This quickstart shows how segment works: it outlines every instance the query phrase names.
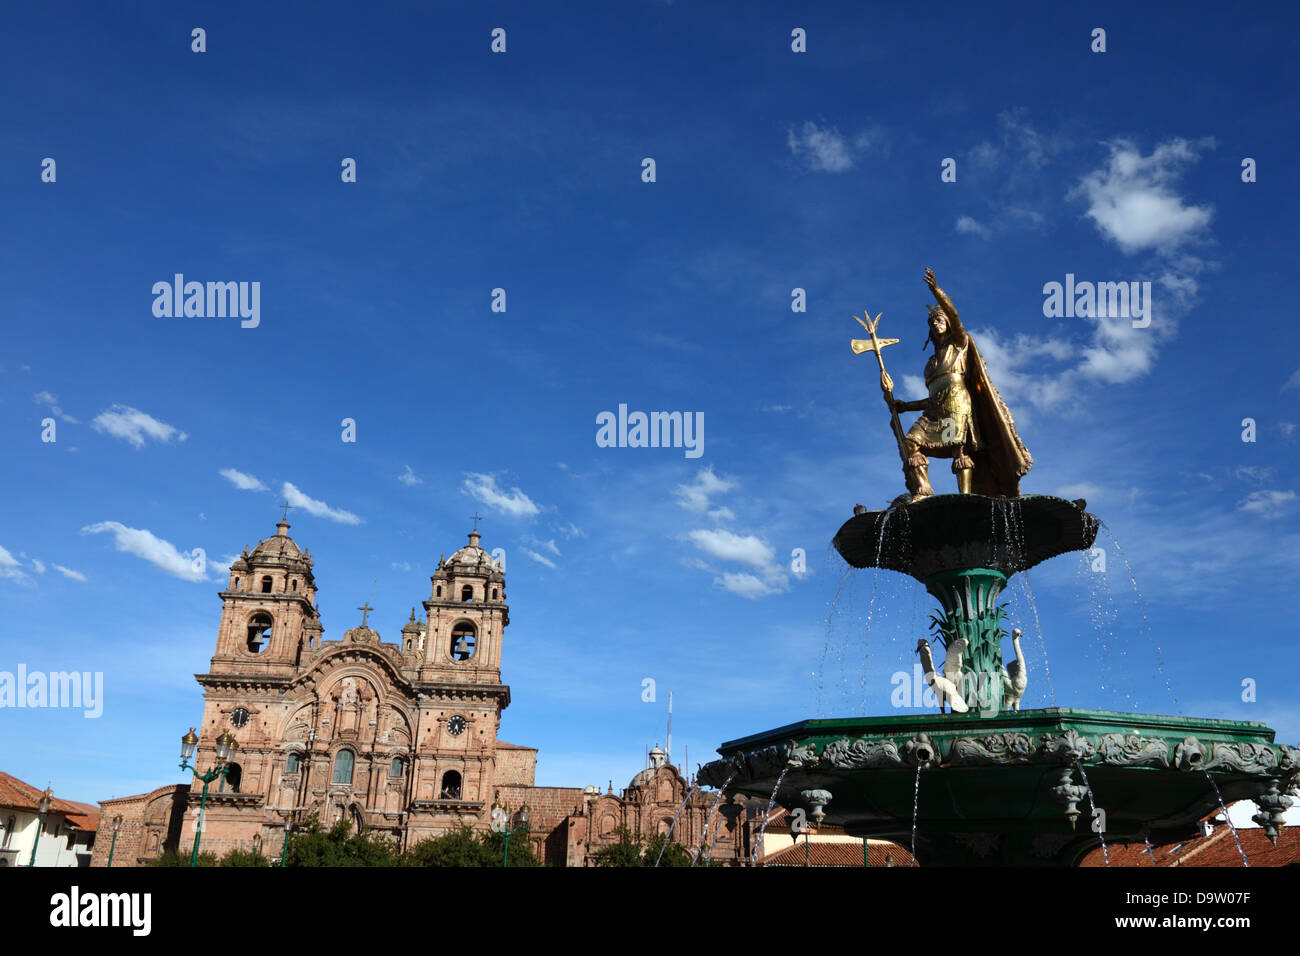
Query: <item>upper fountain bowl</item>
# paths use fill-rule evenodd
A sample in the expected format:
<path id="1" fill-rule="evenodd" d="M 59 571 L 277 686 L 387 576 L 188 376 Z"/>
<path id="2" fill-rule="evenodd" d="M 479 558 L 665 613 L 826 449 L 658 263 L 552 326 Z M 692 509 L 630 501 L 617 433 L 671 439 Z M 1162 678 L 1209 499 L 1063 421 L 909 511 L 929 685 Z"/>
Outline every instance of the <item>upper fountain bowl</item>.
<path id="1" fill-rule="evenodd" d="M 923 582 L 939 573 L 979 568 L 995 569 L 1008 576 L 1065 552 L 1089 550 L 1093 545 L 1101 522 L 1086 510 L 1086 502 L 1041 495 L 1001 498 L 970 494 L 935 495 L 885 510 L 857 514 L 841 527 L 832 542 L 847 563 L 857 568 L 878 567 L 899 571 Z"/>

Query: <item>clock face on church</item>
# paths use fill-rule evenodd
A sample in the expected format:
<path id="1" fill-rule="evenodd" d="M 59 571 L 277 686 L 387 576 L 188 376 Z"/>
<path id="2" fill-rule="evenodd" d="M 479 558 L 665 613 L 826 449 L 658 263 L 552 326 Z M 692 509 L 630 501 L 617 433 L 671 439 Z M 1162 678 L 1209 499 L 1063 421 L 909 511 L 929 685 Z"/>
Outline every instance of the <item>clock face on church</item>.
<path id="1" fill-rule="evenodd" d="M 453 715 L 448 722 L 448 730 L 451 735 L 458 736 L 464 732 L 467 726 L 467 722 L 465 717 L 461 715 Z"/>
<path id="2" fill-rule="evenodd" d="M 238 729 L 243 727 L 248 723 L 250 716 L 249 711 L 242 707 L 238 707 L 231 713 L 230 720 L 232 725 Z"/>

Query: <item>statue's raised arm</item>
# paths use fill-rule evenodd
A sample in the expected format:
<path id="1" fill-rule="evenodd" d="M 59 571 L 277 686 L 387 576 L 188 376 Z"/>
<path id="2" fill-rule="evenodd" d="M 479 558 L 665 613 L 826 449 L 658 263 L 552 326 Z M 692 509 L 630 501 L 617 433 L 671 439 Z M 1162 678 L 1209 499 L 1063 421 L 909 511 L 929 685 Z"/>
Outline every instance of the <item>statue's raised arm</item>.
<path id="1" fill-rule="evenodd" d="M 955 339 L 964 339 L 966 333 L 960 321 L 957 309 L 945 292 L 938 285 L 933 271 L 928 267 L 924 274 L 924 280 L 939 306 L 948 317 L 950 329 Z"/>

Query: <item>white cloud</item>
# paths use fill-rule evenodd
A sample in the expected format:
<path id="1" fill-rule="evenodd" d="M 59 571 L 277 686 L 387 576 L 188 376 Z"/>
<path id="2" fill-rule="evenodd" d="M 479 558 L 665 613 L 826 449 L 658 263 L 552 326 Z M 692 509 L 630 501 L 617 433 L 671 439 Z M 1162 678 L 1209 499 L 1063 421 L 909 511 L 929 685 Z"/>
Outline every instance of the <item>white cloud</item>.
<path id="1" fill-rule="evenodd" d="M 511 488 L 508 492 L 498 487 L 494 476 L 480 473 L 468 473 L 462 485 L 462 491 L 491 508 L 513 517 L 533 517 L 540 513 L 540 507 L 534 502 L 518 487 Z"/>
<path id="2" fill-rule="evenodd" d="M 59 407 L 58 400 L 56 396 L 47 391 L 42 391 L 34 394 L 34 400 L 39 404 L 45 405 L 49 407 L 51 413 L 57 418 L 67 423 L 74 424 L 80 424 L 79 420 L 67 414 Z"/>
<path id="3" fill-rule="evenodd" d="M 709 499 L 712 495 L 724 493 L 736 488 L 736 482 L 731 479 L 717 477 L 711 465 L 699 471 L 693 481 L 678 486 L 675 492 L 681 506 L 689 511 L 700 513 L 706 513 L 712 505 Z"/>
<path id="4" fill-rule="evenodd" d="M 97 430 L 115 437 L 124 439 L 137 448 L 143 448 L 146 438 L 160 442 L 183 441 L 189 436 L 173 426 L 156 419 L 146 413 L 132 407 L 115 403 L 110 409 L 99 414 L 92 422 L 93 427 Z"/>
<path id="5" fill-rule="evenodd" d="M 203 581 L 206 575 L 194 569 L 193 559 L 188 555 L 182 553 L 171 543 L 157 537 L 147 530 L 131 528 L 114 521 L 85 526 L 81 529 L 82 533 L 96 533 L 109 532 L 113 533 L 117 550 L 143 558 L 169 574 L 190 581 Z"/>
<path id="6" fill-rule="evenodd" d="M 399 562 L 392 562 L 391 566 L 394 570 L 398 570 L 404 572 L 410 572 L 412 569 L 412 565 L 408 562 L 403 561 Z"/>
<path id="7" fill-rule="evenodd" d="M 533 550 L 526 548 L 521 548 L 522 552 L 535 561 L 551 569 L 557 569 L 557 565 L 552 561 Z"/>
<path id="8" fill-rule="evenodd" d="M 46 570 L 46 565 L 41 561 L 37 559 L 32 559 L 33 567 L 38 574 L 44 574 Z"/>
<path id="9" fill-rule="evenodd" d="M 410 487 L 422 483 L 424 480 L 417 476 L 409 465 L 404 465 L 404 472 L 397 476 L 397 480 Z"/>
<path id="10" fill-rule="evenodd" d="M 977 235 L 983 237 L 989 236 L 989 229 L 970 216 L 962 215 L 956 220 L 955 229 L 958 233 Z"/>
<path id="11" fill-rule="evenodd" d="M 1282 388 L 1283 391 L 1293 388 L 1300 388 L 1300 368 L 1298 368 L 1292 374 Z"/>
<path id="12" fill-rule="evenodd" d="M 25 573 L 21 569 L 20 562 L 6 549 L 0 545 L 0 578 L 20 579 L 26 577 Z"/>
<path id="13" fill-rule="evenodd" d="M 1266 517 L 1275 517 L 1281 514 L 1285 506 L 1296 499 L 1296 493 L 1291 491 L 1259 490 L 1251 493 L 1239 503 L 1238 507 L 1242 510 L 1259 514 Z"/>
<path id="14" fill-rule="evenodd" d="M 749 573 L 725 573 L 714 582 L 726 590 L 748 599 L 753 600 L 775 593 L 779 593 L 782 589 L 774 586 Z"/>
<path id="15" fill-rule="evenodd" d="M 1108 144 L 1111 156 L 1106 167 L 1087 174 L 1066 198 L 1082 196 L 1090 203 L 1087 213 L 1103 236 L 1115 241 L 1126 254 L 1151 249 L 1167 253 L 1194 238 L 1208 226 L 1214 212 L 1210 206 L 1188 206 L 1170 187 L 1181 176 L 1182 168 L 1197 158 L 1197 150 L 1214 144 L 1210 139 L 1193 144 L 1179 138 L 1160 144 L 1149 156 L 1143 156 L 1138 148 L 1129 141 L 1121 139 Z"/>
<path id="16" fill-rule="evenodd" d="M 719 507 L 708 512 L 708 517 L 716 522 L 735 520 L 735 514 L 728 507 Z"/>
<path id="17" fill-rule="evenodd" d="M 586 533 L 570 522 L 558 528 L 559 532 L 566 538 L 573 538 L 577 537 L 586 538 Z"/>
<path id="18" fill-rule="evenodd" d="M 56 564 L 52 566 L 63 575 L 68 578 L 74 580 L 84 583 L 88 580 L 85 574 L 78 571 Z"/>
<path id="19" fill-rule="evenodd" d="M 741 536 L 725 530 L 697 530 L 689 532 L 688 537 L 701 550 L 715 558 L 733 561 L 762 568 L 770 567 L 774 563 L 775 553 L 771 547 L 756 536 L 750 535 Z"/>
<path id="20" fill-rule="evenodd" d="M 302 509 L 313 516 L 320 517 L 342 524 L 351 525 L 358 525 L 363 523 L 360 517 L 348 511 L 330 508 L 326 503 L 312 498 L 308 496 L 291 483 L 286 481 L 282 487 L 282 491 L 288 504 L 293 507 Z"/>
<path id="21" fill-rule="evenodd" d="M 562 555 L 555 542 L 554 539 L 543 541 L 535 537 L 528 535 L 522 539 L 525 544 L 547 551 L 558 557 Z"/>
<path id="22" fill-rule="evenodd" d="M 815 171 L 837 173 L 846 171 L 853 166 L 851 148 L 843 135 L 833 127 L 819 128 L 814 122 L 806 121 L 798 133 L 792 128 L 788 130 L 787 142 L 792 154 L 804 157 L 809 167 Z M 860 136 L 855 145 L 864 146 L 867 142 Z"/>
<path id="23" fill-rule="evenodd" d="M 219 474 L 240 490 L 267 491 L 265 485 L 253 475 L 241 472 L 233 468 L 220 469 Z"/>

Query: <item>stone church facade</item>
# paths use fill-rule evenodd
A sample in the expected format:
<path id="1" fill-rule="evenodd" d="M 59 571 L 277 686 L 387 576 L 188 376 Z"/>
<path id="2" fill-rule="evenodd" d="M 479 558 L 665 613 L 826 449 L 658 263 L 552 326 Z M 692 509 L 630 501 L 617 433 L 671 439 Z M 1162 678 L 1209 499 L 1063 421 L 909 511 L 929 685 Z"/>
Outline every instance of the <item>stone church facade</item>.
<path id="1" fill-rule="evenodd" d="M 420 616 L 413 610 L 398 643 L 385 642 L 368 623 L 369 606 L 360 607 L 361 621 L 336 640 L 327 640 L 318 610 L 312 556 L 290 537 L 288 520 L 281 520 L 273 534 L 231 564 L 213 655 L 207 673 L 195 675 L 204 693 L 194 765 L 203 772 L 215 765 L 215 740 L 228 730 L 239 744 L 228 776 L 209 785 L 202 848 L 220 855 L 233 848 L 256 849 L 278 858 L 287 823 L 301 823 L 314 814 L 327 825 L 344 818 L 355 827 L 387 835 L 403 848 L 466 824 L 486 830 L 494 797 L 514 808 L 529 804 L 534 850 L 552 865 L 584 865 L 597 847 L 615 840 L 619 825 L 643 834 L 665 832 L 691 786 L 660 752 L 620 796 L 587 788 L 535 787 L 536 750 L 498 739 L 502 711 L 510 704 L 510 688 L 501 681 L 502 646 L 509 619 L 504 573 L 471 531 L 467 545 L 439 562 Z M 192 845 L 199 812 L 200 782 L 153 799 L 129 798 L 104 803 L 101 830 L 118 812 L 141 837 L 114 865 L 136 865 L 170 847 Z M 716 859 L 742 854 L 741 828 L 734 827 L 736 809 L 712 814 L 710 849 Z M 674 839 L 699 841 L 714 795 L 696 791 L 679 818 Z M 179 822 L 159 809 L 172 806 Z"/>

